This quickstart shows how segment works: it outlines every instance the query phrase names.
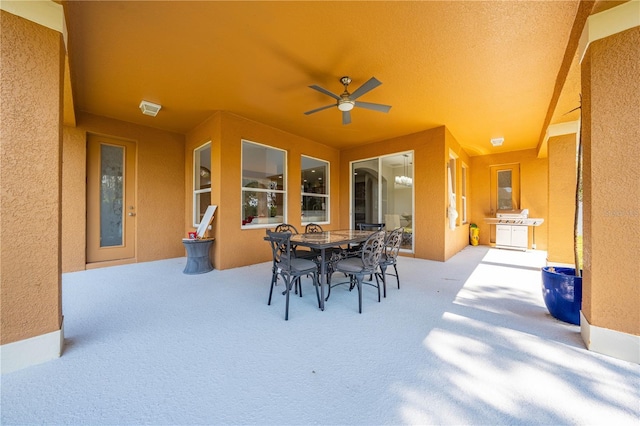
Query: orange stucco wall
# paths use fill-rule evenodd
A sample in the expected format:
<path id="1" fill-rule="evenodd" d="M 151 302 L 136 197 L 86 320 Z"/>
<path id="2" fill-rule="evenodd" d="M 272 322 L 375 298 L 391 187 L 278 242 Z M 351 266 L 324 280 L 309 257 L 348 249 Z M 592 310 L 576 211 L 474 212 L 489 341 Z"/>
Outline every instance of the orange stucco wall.
<path id="1" fill-rule="evenodd" d="M 95 133 L 136 142 L 137 148 L 136 173 L 136 244 L 135 255 L 136 261 L 141 262 L 184 256 L 184 251 L 181 241 L 183 235 L 184 199 L 184 135 L 177 134 L 84 113 L 78 113 L 76 128 L 65 127 L 63 148 L 65 161 L 64 165 L 63 210 L 63 240 L 62 253 L 64 272 L 85 269 L 86 259 L 85 247 L 86 227 L 86 142 L 88 133 Z"/>
<path id="2" fill-rule="evenodd" d="M 456 203 L 456 208 L 458 215 L 455 229 L 451 230 L 449 226 L 449 221 L 446 217 L 444 222 L 445 246 L 444 260 L 448 259 L 453 256 L 469 244 L 469 221 L 462 223 L 462 201 L 460 196 L 462 187 L 461 171 L 463 162 L 469 167 L 470 162 L 470 158 L 452 134 L 445 127 L 445 156 L 443 160 L 445 176 L 445 195 L 448 195 L 448 174 L 446 166 L 449 162 L 450 154 L 452 154 L 456 157 L 456 184 L 455 193 L 457 194 Z M 469 187 L 467 182 L 468 207 L 474 199 L 468 190 Z M 449 204 L 449 200 L 445 196 L 445 211 Z M 468 170 L 467 180 L 469 179 L 469 174 L 470 170 Z"/>
<path id="3" fill-rule="evenodd" d="M 191 221 L 192 216 L 192 167 L 193 149 L 210 140 L 212 141 L 212 170 L 212 177 L 219 182 L 212 182 L 212 202 L 218 204 L 214 221 L 214 235 L 215 241 L 212 257 L 216 268 L 225 269 L 267 261 L 272 258 L 268 244 L 264 242 L 265 228 L 241 229 L 241 157 L 242 139 L 278 148 L 287 151 L 287 221 L 301 231 L 301 194 L 299 189 L 301 181 L 301 154 L 314 157 L 330 162 L 330 194 L 338 194 L 340 178 L 338 150 L 327 146 L 227 112 L 219 112 L 187 134 L 184 156 L 186 167 L 190 172 L 185 172 L 185 199 L 186 207 L 183 221 L 185 227 L 183 234 L 193 229 Z M 329 229 L 337 229 L 341 225 L 339 219 L 340 204 L 336 196 L 332 196 L 330 208 L 331 223 L 323 226 Z"/>
<path id="4" fill-rule="evenodd" d="M 546 250 L 548 239 L 548 226 L 547 222 L 548 214 L 547 184 L 548 176 L 548 162 L 546 158 L 537 158 L 536 149 L 499 154 L 471 157 L 471 193 L 474 200 L 471 204 L 470 221 L 477 224 L 480 229 L 480 244 L 490 245 L 491 226 L 484 222 L 484 218 L 493 216 L 491 212 L 490 185 L 490 167 L 496 165 L 509 164 L 520 163 L 520 207 L 529 209 L 529 217 L 546 219 L 544 223 L 536 228 L 535 232 L 536 248 L 540 250 Z M 533 229 L 529 226 L 529 248 L 531 248 L 533 237 Z"/>
<path id="5" fill-rule="evenodd" d="M 62 202 L 62 272 L 85 270 L 86 224 L 86 133 L 81 129 L 64 126 L 63 131 L 63 161 Z"/>
<path id="6" fill-rule="evenodd" d="M 576 173 L 577 159 L 577 149 L 576 133 L 549 138 L 548 144 L 548 201 L 549 211 L 547 220 L 548 238 L 547 258 L 549 262 L 574 264 L 574 235 L 575 195 L 577 177 Z"/>
<path id="7" fill-rule="evenodd" d="M 414 256 L 420 258 L 444 261 L 468 244 L 468 225 L 457 226 L 455 230 L 449 230 L 446 212 L 448 204 L 447 191 L 447 167 L 450 149 L 458 155 L 463 162 L 469 165 L 469 158 L 446 128 L 442 126 L 434 129 L 347 149 L 341 152 L 340 166 L 341 176 L 350 176 L 351 162 L 410 150 L 414 150 L 414 181 L 415 201 L 413 222 Z M 340 184 L 341 224 L 345 227 L 349 227 L 350 180 L 346 178 Z M 462 167 L 459 160 L 458 171 Z"/>
<path id="8" fill-rule="evenodd" d="M 60 219 L 62 83 L 64 64 L 64 48 L 61 34 L 57 32 L 0 10 L 0 115 L 0 179 L 1 183 L 0 212 L 0 288 L 1 298 L 0 345 L 60 330 L 62 325 L 60 256 Z"/>
<path id="9" fill-rule="evenodd" d="M 640 35 L 640 27 L 636 27 L 591 43 L 582 64 L 584 169 L 584 267 L 582 312 L 591 325 L 640 335 L 640 287 L 638 283 L 640 268 L 638 257 L 640 250 L 640 119 Z"/>

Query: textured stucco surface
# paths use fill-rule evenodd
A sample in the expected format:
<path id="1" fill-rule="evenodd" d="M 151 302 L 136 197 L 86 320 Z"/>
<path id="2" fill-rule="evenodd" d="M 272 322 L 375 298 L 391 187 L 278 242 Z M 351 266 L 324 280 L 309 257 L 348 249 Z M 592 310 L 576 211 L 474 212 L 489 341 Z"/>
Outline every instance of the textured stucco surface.
<path id="1" fill-rule="evenodd" d="M 640 242 L 640 107 L 640 28 L 637 27 L 591 43 L 582 65 L 583 113 L 585 118 L 583 128 L 585 176 L 584 197 L 585 220 L 583 298 L 583 313 L 591 325 L 640 335 L 640 285 L 638 287 Z"/>
<path id="2" fill-rule="evenodd" d="M 184 235 L 193 228 L 191 223 L 192 213 L 192 177 L 193 149 L 210 140 L 212 141 L 212 177 L 219 182 L 212 181 L 212 202 L 219 204 L 215 215 L 213 236 L 216 240 L 213 251 L 214 265 L 217 269 L 225 269 L 267 261 L 271 258 L 270 249 L 264 241 L 265 228 L 241 230 L 241 140 L 244 139 L 287 150 L 287 221 L 301 231 L 300 156 L 307 155 L 330 162 L 331 219 L 327 229 L 336 229 L 340 227 L 340 204 L 336 195 L 340 189 L 340 172 L 337 166 L 339 158 L 338 150 L 298 136 L 225 112 L 221 112 L 216 114 L 188 134 L 185 151 L 185 202 L 187 207 L 181 220 L 185 225 Z"/>
<path id="3" fill-rule="evenodd" d="M 64 137 L 65 162 L 64 167 L 65 185 L 63 192 L 65 218 L 64 222 L 63 255 L 65 272 L 85 268 L 86 257 L 84 244 L 86 232 L 86 217 L 80 213 L 86 210 L 85 180 L 86 176 L 86 137 L 89 132 L 132 141 L 137 144 L 136 179 L 136 261 L 141 262 L 183 256 L 185 252 L 180 241 L 183 235 L 184 195 L 184 136 L 159 130 L 84 113 L 78 113 L 76 128 L 65 128 Z"/>
<path id="4" fill-rule="evenodd" d="M 548 162 L 546 158 L 537 158 L 536 149 L 522 151 L 517 151 L 509 153 L 471 157 L 470 184 L 472 200 L 470 210 L 470 222 L 477 224 L 480 229 L 480 244 L 489 246 L 491 233 L 490 225 L 484 222 L 484 218 L 495 216 L 491 212 L 491 195 L 490 167 L 495 165 L 512 164 L 520 164 L 520 207 L 529 209 L 529 217 L 546 219 L 544 223 L 536 228 L 535 235 L 537 249 L 546 251 L 548 243 L 548 202 L 547 198 Z M 531 246 L 533 238 L 533 228 L 529 226 L 529 245 Z"/>
<path id="5" fill-rule="evenodd" d="M 62 272 L 85 270 L 86 250 L 86 226 L 84 226 L 86 219 L 86 143 L 85 132 L 79 129 L 65 126 L 63 130 L 63 174 L 62 205 Z"/>
<path id="6" fill-rule="evenodd" d="M 453 231 L 449 227 L 449 219 L 445 217 L 444 225 L 445 239 L 444 259 L 447 260 L 457 253 L 469 244 L 469 221 L 465 224 L 461 224 L 462 212 L 461 188 L 462 182 L 461 177 L 462 175 L 461 170 L 463 162 L 468 166 L 471 160 L 455 138 L 447 128 L 445 128 L 445 155 L 443 164 L 447 164 L 452 152 L 456 157 L 456 186 L 455 191 L 456 195 L 456 209 L 458 213 L 458 217 L 456 221 L 456 227 Z M 444 211 L 446 211 L 449 204 L 448 195 L 448 170 L 446 166 L 444 167 L 445 181 L 444 189 L 445 191 L 445 204 Z M 467 170 L 467 195 L 468 189 L 469 170 Z M 469 206 L 470 200 L 467 200 Z"/>
<path id="7" fill-rule="evenodd" d="M 548 232 L 548 261 L 553 262 L 574 264 L 574 226 L 575 202 L 577 154 L 576 149 L 576 133 L 549 138 L 548 145 L 549 179 L 548 184 L 549 203 Z"/>
<path id="8" fill-rule="evenodd" d="M 448 156 L 445 140 L 446 128 L 442 126 L 437 128 L 375 143 L 360 146 L 342 151 L 340 160 L 342 176 L 350 176 L 350 162 L 410 150 L 414 150 L 414 181 L 415 201 L 413 223 L 414 257 L 441 261 L 445 260 L 446 219 L 447 187 L 445 168 Z M 349 209 L 350 183 L 349 179 L 343 179 L 340 188 L 341 204 L 348 206 L 341 211 L 341 224 L 345 227 L 349 227 Z"/>
<path id="9" fill-rule="evenodd" d="M 0 10 L 0 60 L 2 64 L 0 79 L 1 120 L 0 171 L 1 190 L 0 207 L 2 214 L 0 221 L 1 309 L 2 317 L 0 333 L 0 343 L 4 344 L 59 330 L 62 322 L 60 276 L 60 213 L 62 80 L 64 51 L 61 37 L 59 33 Z"/>

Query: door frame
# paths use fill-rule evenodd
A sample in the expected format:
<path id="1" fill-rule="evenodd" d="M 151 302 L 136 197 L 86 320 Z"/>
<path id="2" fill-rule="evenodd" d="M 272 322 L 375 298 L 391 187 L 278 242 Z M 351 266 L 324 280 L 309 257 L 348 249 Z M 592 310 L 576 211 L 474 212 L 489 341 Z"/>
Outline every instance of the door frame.
<path id="1" fill-rule="evenodd" d="M 136 180 L 137 146 L 135 141 L 121 139 L 95 134 L 87 134 L 87 163 L 86 210 L 87 214 L 86 231 L 86 268 L 116 265 L 136 262 L 136 223 L 137 219 L 136 206 L 137 196 L 136 192 L 137 184 Z M 101 247 L 100 238 L 100 200 L 101 188 L 100 165 L 100 149 L 102 145 L 122 147 L 124 157 L 122 223 L 122 244 L 117 246 Z"/>

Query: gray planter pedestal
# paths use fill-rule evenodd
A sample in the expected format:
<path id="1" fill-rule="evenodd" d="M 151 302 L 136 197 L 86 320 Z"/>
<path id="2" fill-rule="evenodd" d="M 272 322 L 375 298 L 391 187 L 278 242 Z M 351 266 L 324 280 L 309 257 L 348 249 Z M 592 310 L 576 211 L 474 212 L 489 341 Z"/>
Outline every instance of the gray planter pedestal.
<path id="1" fill-rule="evenodd" d="M 183 239 L 183 244 L 187 252 L 187 262 L 183 274 L 199 274 L 208 272 L 214 269 L 209 258 L 209 252 L 214 240 L 215 239 L 212 238 L 208 239 Z"/>

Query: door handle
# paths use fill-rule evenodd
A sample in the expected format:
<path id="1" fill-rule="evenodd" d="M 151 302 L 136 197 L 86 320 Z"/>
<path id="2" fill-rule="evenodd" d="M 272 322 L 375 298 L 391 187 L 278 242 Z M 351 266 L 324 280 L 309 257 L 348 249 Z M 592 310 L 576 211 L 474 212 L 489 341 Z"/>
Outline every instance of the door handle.
<path id="1" fill-rule="evenodd" d="M 130 212 L 129 211 L 128 216 L 136 216 L 136 213 L 134 212 Z"/>

